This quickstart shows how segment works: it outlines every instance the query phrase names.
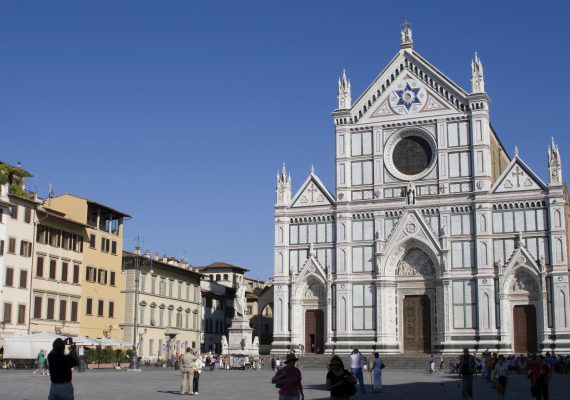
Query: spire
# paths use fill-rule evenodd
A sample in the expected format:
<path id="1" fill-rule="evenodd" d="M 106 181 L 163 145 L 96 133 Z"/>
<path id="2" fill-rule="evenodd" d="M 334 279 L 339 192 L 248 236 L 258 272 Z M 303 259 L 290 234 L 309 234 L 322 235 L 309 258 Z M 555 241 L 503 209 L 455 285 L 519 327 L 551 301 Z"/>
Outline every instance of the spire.
<path id="1" fill-rule="evenodd" d="M 485 93 L 483 67 L 481 61 L 478 57 L 477 53 L 475 51 L 475 56 L 471 63 L 471 73 L 472 93 Z"/>
<path id="2" fill-rule="evenodd" d="M 291 179 L 290 174 L 287 173 L 285 163 L 283 164 L 281 172 L 277 171 L 277 186 L 276 191 L 277 197 L 276 206 L 288 206 L 291 201 Z"/>
<path id="3" fill-rule="evenodd" d="M 519 156 L 519 151 L 518 146 L 515 146 L 514 149 L 514 156 L 517 157 Z"/>
<path id="4" fill-rule="evenodd" d="M 338 109 L 347 109 L 351 108 L 351 89 L 350 82 L 347 78 L 345 69 L 343 69 L 342 77 L 339 77 L 337 99 L 338 97 Z"/>
<path id="5" fill-rule="evenodd" d="M 312 164 L 310 169 L 310 173 L 312 176 L 315 172 L 315 169 L 313 164 Z"/>
<path id="6" fill-rule="evenodd" d="M 551 185 L 555 184 L 557 185 L 562 183 L 561 168 L 561 164 L 560 155 L 558 147 L 555 143 L 553 137 L 550 144 L 548 151 L 548 157 L 549 179 L 549 184 Z"/>
<path id="7" fill-rule="evenodd" d="M 401 25 L 402 29 L 401 34 L 401 47 L 402 49 L 407 48 L 413 48 L 412 32 L 411 28 L 411 24 L 406 20 Z"/>

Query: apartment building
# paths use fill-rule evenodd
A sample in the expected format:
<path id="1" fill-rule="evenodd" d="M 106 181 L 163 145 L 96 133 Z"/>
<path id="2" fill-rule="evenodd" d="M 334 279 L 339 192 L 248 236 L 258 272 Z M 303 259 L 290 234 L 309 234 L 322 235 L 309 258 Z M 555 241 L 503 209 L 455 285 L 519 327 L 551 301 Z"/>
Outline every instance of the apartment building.
<path id="1" fill-rule="evenodd" d="M 121 293 L 122 277 L 121 271 L 123 242 L 123 223 L 126 218 L 131 218 L 128 214 L 118 211 L 100 203 L 71 194 L 64 194 L 48 199 L 45 203 L 46 208 L 64 213 L 69 218 L 82 225 L 85 244 L 83 248 L 83 261 L 80 310 L 82 315 L 80 329 L 80 335 L 88 337 L 122 339 L 122 334 L 119 329 L 121 313 L 123 306 Z"/>
<path id="2" fill-rule="evenodd" d="M 148 249 L 143 256 L 137 249 L 134 253 L 123 251 L 122 290 L 125 304 L 121 327 L 123 331 L 123 340 L 136 346 L 138 355 L 144 359 L 166 359 L 172 354 L 182 354 L 186 347 L 196 348 L 200 342 L 201 325 L 200 321 L 201 309 L 200 283 L 201 275 L 191 270 L 187 263 L 174 258 L 151 256 Z"/>

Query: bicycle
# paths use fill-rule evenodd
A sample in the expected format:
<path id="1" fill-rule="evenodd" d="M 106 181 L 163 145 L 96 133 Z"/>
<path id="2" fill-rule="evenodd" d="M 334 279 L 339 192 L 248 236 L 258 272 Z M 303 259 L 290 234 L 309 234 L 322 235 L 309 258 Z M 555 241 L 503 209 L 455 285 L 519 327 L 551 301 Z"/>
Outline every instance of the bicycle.
<path id="1" fill-rule="evenodd" d="M 4 360 L 1 366 L 2 369 L 14 370 L 16 367 L 15 362 L 14 364 L 11 360 L 5 361 L 7 360 Z"/>

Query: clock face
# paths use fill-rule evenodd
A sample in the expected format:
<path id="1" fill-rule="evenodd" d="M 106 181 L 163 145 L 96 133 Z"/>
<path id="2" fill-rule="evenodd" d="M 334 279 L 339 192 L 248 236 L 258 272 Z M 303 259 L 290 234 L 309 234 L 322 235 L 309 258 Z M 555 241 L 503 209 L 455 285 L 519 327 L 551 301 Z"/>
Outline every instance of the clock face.
<path id="1" fill-rule="evenodd" d="M 388 141 L 386 145 L 386 154 L 385 161 L 387 169 L 395 178 L 406 181 L 414 181 L 425 177 L 434 169 L 436 159 L 435 154 L 436 143 L 431 134 L 422 129 L 416 128 L 405 129 L 395 133 Z"/>

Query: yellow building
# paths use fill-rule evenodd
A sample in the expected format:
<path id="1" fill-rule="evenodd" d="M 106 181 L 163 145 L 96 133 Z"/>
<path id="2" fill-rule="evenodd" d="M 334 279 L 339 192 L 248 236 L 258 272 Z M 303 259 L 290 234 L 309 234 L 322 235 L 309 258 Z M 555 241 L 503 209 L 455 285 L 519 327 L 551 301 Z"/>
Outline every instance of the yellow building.
<path id="1" fill-rule="evenodd" d="M 47 200 L 44 204 L 46 208 L 63 212 L 68 217 L 80 223 L 84 224 L 85 244 L 83 248 L 83 260 L 84 266 L 82 270 L 81 311 L 80 335 L 88 337 L 122 339 L 122 334 L 119 329 L 123 305 L 121 293 L 122 279 L 121 270 L 123 242 L 123 220 L 131 216 L 99 203 L 70 194 L 64 194 Z"/>

